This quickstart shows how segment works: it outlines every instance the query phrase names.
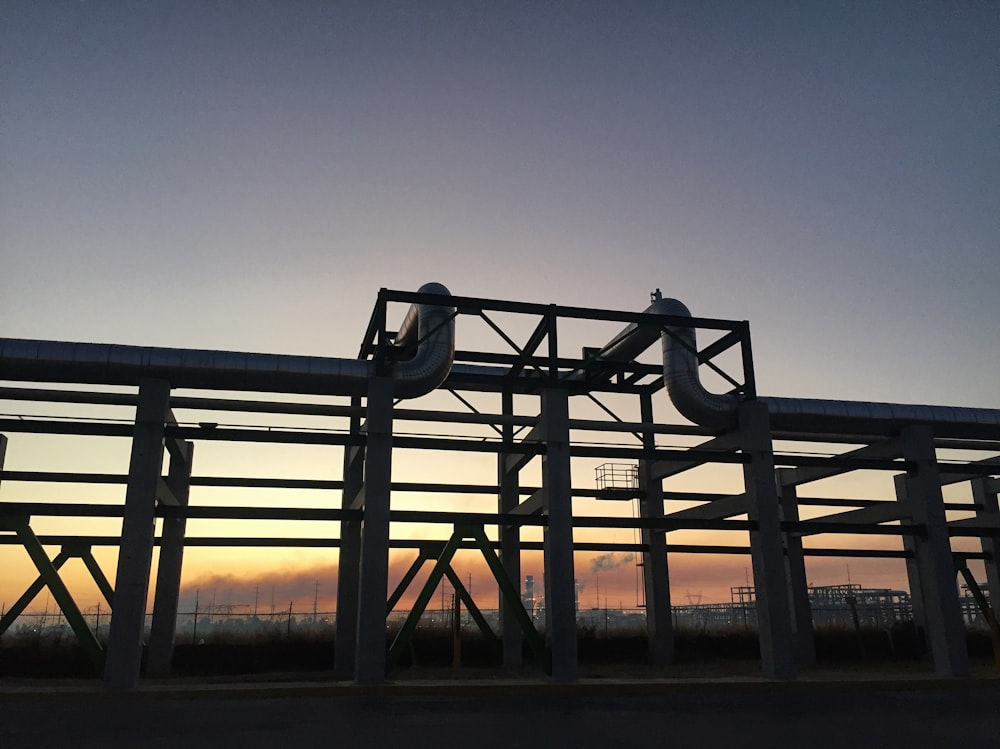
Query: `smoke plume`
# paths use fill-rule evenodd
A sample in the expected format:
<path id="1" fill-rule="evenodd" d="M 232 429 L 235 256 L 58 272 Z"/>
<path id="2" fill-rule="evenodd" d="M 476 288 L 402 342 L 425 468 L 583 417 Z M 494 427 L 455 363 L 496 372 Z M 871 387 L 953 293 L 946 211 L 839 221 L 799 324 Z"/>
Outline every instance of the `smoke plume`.
<path id="1" fill-rule="evenodd" d="M 591 560 L 591 574 L 595 574 L 612 570 L 634 561 L 635 557 L 634 553 L 616 553 L 612 552 L 599 555 Z"/>

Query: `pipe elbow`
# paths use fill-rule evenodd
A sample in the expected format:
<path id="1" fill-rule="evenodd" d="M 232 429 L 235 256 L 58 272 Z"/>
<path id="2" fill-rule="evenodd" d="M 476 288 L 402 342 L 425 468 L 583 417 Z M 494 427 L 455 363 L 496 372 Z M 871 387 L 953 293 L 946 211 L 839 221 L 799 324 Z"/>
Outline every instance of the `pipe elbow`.
<path id="1" fill-rule="evenodd" d="M 681 415 L 698 425 L 723 429 L 736 425 L 738 400 L 734 394 L 711 394 L 701 383 L 698 369 L 696 336 L 695 329 L 689 326 L 675 325 L 665 327 L 661 335 L 661 341 L 665 387 L 674 406 Z M 691 313 L 680 300 L 665 298 L 655 300 L 646 311 L 657 314 L 691 318 Z"/>
<path id="2" fill-rule="evenodd" d="M 440 386 L 450 373 L 455 354 L 455 307 L 444 300 L 439 304 L 415 304 L 411 306 L 396 336 L 395 345 L 410 355 L 395 364 L 393 375 L 395 396 L 403 398 L 414 398 L 428 393 Z M 421 286 L 417 292 L 423 294 L 434 294 L 450 298 L 451 292 L 442 283 L 432 282 Z"/>

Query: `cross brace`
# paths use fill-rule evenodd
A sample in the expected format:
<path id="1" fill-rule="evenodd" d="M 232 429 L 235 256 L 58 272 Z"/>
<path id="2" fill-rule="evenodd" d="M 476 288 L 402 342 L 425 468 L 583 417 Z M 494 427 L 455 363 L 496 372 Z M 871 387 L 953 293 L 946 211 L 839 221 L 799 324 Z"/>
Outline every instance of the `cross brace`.
<path id="1" fill-rule="evenodd" d="M 90 545 L 65 545 L 54 560 L 50 560 L 38 538 L 30 527 L 30 516 L 0 518 L 0 531 L 13 531 L 21 542 L 38 571 L 39 576 L 0 621 L 0 633 L 6 630 L 46 585 L 97 671 L 103 670 L 105 654 L 95 635 L 91 630 L 58 573 L 58 569 L 71 557 L 81 557 L 110 606 L 113 592 L 109 583 L 90 552 Z"/>
<path id="2" fill-rule="evenodd" d="M 510 606 L 533 653 L 546 672 L 551 670 L 551 656 L 541 636 L 534 627 L 514 586 L 493 549 L 482 525 L 456 525 L 452 537 L 445 542 L 431 542 L 422 546 L 417 557 L 388 600 L 387 607 L 391 612 L 426 561 L 435 560 L 435 564 L 401 629 L 390 646 L 386 663 L 389 670 L 393 667 L 402 653 L 408 648 L 420 619 L 443 576 L 447 578 L 487 639 L 497 641 L 497 637 L 492 631 L 451 565 L 452 559 L 465 540 L 471 539 L 483 555 L 500 589 L 500 593 Z"/>

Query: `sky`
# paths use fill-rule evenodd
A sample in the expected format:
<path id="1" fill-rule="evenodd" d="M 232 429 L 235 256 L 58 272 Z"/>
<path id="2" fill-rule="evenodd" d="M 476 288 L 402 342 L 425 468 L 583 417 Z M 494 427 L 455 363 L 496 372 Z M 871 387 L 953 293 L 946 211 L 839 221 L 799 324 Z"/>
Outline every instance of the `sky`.
<path id="1" fill-rule="evenodd" d="M 990 2 L 261 2 L 109 2 L 4 0 L 0 13 L 0 336 L 354 357 L 379 287 L 410 290 L 435 279 L 459 295 L 630 310 L 643 310 L 654 287 L 683 301 L 699 316 L 751 321 L 758 390 L 763 394 L 1000 408 L 1000 295 L 1000 7 Z M 37 467 L 41 454 L 11 442 L 7 467 Z M 691 564 L 691 586 L 712 586 Z"/>

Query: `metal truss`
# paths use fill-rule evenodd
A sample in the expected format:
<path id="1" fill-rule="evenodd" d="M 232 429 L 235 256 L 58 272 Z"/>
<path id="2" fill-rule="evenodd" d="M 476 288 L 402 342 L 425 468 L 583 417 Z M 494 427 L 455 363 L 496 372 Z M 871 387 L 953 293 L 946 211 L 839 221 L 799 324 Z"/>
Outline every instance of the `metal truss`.
<path id="1" fill-rule="evenodd" d="M 467 318 L 484 326 L 493 346 L 458 350 L 442 389 L 453 395 L 452 409 L 411 407 L 394 398 L 391 375 L 402 353 L 387 325 L 391 304 L 440 304 L 440 296 L 382 289 L 362 340 L 357 358 L 376 364 L 368 393 L 338 403 L 175 393 L 165 381 L 142 381 L 137 391 L 57 390 L 19 382 L 0 387 L 1 433 L 129 438 L 134 445 L 128 474 L 3 469 L 0 544 L 24 545 L 41 574 L 25 594 L 47 584 L 68 619 L 79 611 L 56 571 L 72 555 L 88 563 L 90 546 L 108 545 L 120 548 L 116 585 L 113 620 L 104 678 L 111 689 L 130 689 L 139 682 L 138 654 L 152 548 L 161 548 L 150 648 L 151 673 L 168 674 L 184 547 L 308 547 L 340 550 L 335 675 L 367 684 L 381 681 L 414 632 L 421 608 L 417 604 L 394 645 L 385 649 L 386 617 L 407 587 L 385 598 L 389 549 L 416 550 L 408 586 L 426 561 L 436 562 L 417 603 L 447 576 L 471 613 L 479 608 L 449 565 L 457 549 L 478 549 L 491 569 L 501 602 L 501 658 L 517 666 L 525 639 L 555 681 L 577 679 L 574 552 L 632 551 L 642 555 L 650 662 L 665 668 L 674 658 L 668 556 L 683 553 L 742 554 L 751 557 L 764 675 L 785 680 L 814 658 L 804 557 L 842 556 L 901 559 L 907 566 L 917 624 L 925 629 L 939 675 L 968 673 L 949 587 L 970 558 L 986 564 L 988 598 L 1000 601 L 1000 512 L 997 507 L 1000 435 L 978 430 L 941 437 L 919 424 L 897 423 L 889 435 L 865 428 L 852 433 L 771 431 L 766 404 L 757 398 L 748 322 L 449 296 L 454 314 L 437 325 Z M 568 356 L 561 344 L 567 325 L 614 323 L 662 332 L 681 325 L 711 332 L 716 338 L 695 353 L 698 364 L 717 373 L 740 404 L 738 425 L 726 431 L 694 425 L 673 414 L 656 416 L 653 398 L 665 399 L 663 369 L 657 364 L 607 358 L 610 342 Z M 284 446 L 319 445 L 343 448 L 343 475 L 334 479 L 222 476 L 192 470 L 195 444 L 222 442 Z M 471 483 L 390 480 L 394 453 L 427 450 L 461 457 L 486 454 L 497 462 L 496 480 Z M 216 506 L 187 502 L 195 487 L 313 491 L 340 499 L 324 507 Z M 198 519 L 338 522 L 339 537 L 320 532 L 300 537 L 187 535 L 184 523 Z M 894 476 L 896 497 L 881 500 L 798 496 L 800 487 L 862 469 Z M 526 616 L 519 594 L 521 551 L 543 550 L 549 591 L 544 641 Z M 663 482 L 703 466 L 735 467 L 744 474 L 744 489 L 730 494 L 670 491 Z M 29 517 L 123 518 L 122 536 L 34 534 Z M 391 496 L 402 492 L 436 497 L 459 494 L 496 498 L 496 511 L 406 510 L 391 507 Z M 629 486 L 586 486 L 573 461 L 627 462 Z M 804 537 L 880 536 L 901 538 L 899 549 L 803 546 Z M 574 508 L 573 499 L 637 500 L 639 517 L 585 514 Z M 65 501 L 8 500 L 12 483 L 63 486 Z M 79 485 L 126 486 L 125 504 L 79 502 Z M 669 543 L 670 533 L 695 530 L 737 533 L 744 543 Z M 396 538 L 391 531 L 396 522 L 451 528 L 449 540 Z M 576 540 L 574 529 L 626 529 L 642 537 L 633 543 Z M 110 418 L 24 413 L 24 404 L 46 404 L 45 413 L 98 406 L 129 415 Z M 940 487 L 965 481 L 972 487 L 973 502 L 945 502 Z M 843 444 L 852 448 L 832 455 L 803 452 L 802 443 Z M 976 459 L 950 462 L 936 457 L 939 449 L 975 452 Z M 952 550 L 953 538 L 979 538 L 982 551 Z M 535 460 L 542 481 L 522 482 L 522 471 Z M 581 402 L 597 409 L 598 418 L 573 415 Z M 540 528 L 543 541 L 521 540 L 526 527 Z M 801 518 L 806 507 L 831 509 L 825 516 Z M 53 561 L 41 550 L 45 544 L 65 547 Z M 219 423 L 252 414 L 260 424 Z M 723 355 L 740 360 L 734 371 L 719 364 Z M 474 403 L 478 396 L 492 399 L 490 410 Z M 156 518 L 165 525 L 158 537 L 150 531 Z M 796 447 L 783 451 L 774 447 L 788 440 Z M 98 645 L 94 665 L 105 663 Z M 76 634 L 86 641 L 86 624 Z"/>

